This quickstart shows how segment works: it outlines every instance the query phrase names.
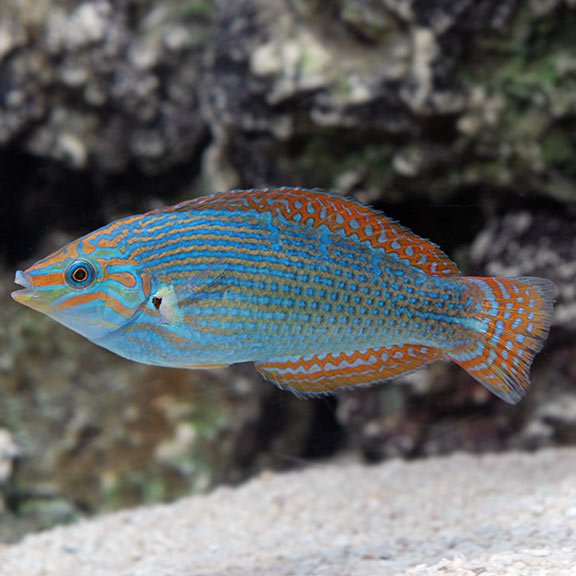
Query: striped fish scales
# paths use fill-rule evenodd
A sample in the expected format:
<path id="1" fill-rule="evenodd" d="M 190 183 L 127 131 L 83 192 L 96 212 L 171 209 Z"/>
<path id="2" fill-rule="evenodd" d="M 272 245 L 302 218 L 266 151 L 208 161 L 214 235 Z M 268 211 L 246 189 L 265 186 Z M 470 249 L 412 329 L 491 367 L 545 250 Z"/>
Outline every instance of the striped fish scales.
<path id="1" fill-rule="evenodd" d="M 15 277 L 25 288 L 13 294 L 16 299 L 45 313 L 102 346 L 135 361 L 166 366 L 205 367 L 252 360 L 265 377 L 300 394 L 326 393 L 344 387 L 369 384 L 408 373 L 435 360 L 452 359 L 504 400 L 515 403 L 528 387 L 528 367 L 547 336 L 555 292 L 553 284 L 545 279 L 484 279 L 464 277 L 440 249 L 374 210 L 355 201 L 317 191 L 297 189 L 235 191 L 209 196 L 114 222 L 61 249 Z"/>

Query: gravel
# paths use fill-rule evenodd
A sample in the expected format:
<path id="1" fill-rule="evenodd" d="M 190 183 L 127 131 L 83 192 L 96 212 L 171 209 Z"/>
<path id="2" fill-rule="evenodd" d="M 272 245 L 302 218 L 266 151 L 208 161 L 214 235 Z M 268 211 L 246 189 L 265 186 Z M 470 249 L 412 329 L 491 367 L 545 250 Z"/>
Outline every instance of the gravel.
<path id="1" fill-rule="evenodd" d="M 371 467 L 349 462 L 338 462 L 283 474 L 266 473 L 239 488 L 221 488 L 209 494 L 181 500 L 173 504 L 127 511 L 26 537 L 20 544 L 0 547 L 0 576 L 129 576 L 283 576 L 312 575 L 365 576 L 436 575 L 481 576 L 563 576 L 576 574 L 576 449 L 554 449 L 531 454 L 513 453 L 478 457 L 462 455 L 411 462 L 393 461 Z"/>

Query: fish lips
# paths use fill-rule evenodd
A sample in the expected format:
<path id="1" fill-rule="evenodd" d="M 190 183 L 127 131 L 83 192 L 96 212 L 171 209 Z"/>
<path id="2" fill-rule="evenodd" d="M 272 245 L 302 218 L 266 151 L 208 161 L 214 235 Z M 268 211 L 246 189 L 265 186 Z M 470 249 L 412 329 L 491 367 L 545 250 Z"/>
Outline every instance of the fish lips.
<path id="1" fill-rule="evenodd" d="M 34 300 L 39 300 L 34 290 L 33 282 L 30 275 L 26 272 L 18 270 L 15 276 L 14 282 L 24 288 L 22 289 L 11 292 L 11 297 L 17 302 L 30 307 L 36 307 L 32 304 Z"/>

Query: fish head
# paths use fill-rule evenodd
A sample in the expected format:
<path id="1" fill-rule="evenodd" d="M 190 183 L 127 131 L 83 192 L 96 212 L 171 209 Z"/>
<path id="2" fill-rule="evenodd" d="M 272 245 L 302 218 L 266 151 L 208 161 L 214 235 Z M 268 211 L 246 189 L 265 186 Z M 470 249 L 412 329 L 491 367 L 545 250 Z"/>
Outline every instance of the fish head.
<path id="1" fill-rule="evenodd" d="M 33 309 L 43 313 L 67 327 L 93 341 L 99 340 L 126 325 L 146 303 L 149 295 L 149 283 L 140 272 L 139 263 L 117 245 L 102 245 L 90 234 L 62 248 L 23 271 L 16 271 L 15 282 L 23 287 L 11 294 L 14 300 Z"/>

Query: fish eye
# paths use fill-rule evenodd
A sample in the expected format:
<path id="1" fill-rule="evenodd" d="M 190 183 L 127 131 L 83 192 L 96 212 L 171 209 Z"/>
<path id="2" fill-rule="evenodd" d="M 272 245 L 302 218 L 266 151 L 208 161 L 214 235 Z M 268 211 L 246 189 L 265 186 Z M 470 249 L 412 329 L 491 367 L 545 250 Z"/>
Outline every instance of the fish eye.
<path id="1" fill-rule="evenodd" d="M 89 263 L 85 261 L 77 261 L 70 265 L 65 274 L 67 283 L 72 287 L 77 288 L 83 288 L 89 286 L 94 281 L 95 273 L 93 266 Z"/>

